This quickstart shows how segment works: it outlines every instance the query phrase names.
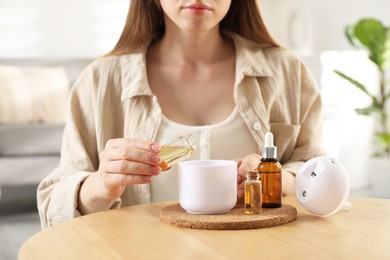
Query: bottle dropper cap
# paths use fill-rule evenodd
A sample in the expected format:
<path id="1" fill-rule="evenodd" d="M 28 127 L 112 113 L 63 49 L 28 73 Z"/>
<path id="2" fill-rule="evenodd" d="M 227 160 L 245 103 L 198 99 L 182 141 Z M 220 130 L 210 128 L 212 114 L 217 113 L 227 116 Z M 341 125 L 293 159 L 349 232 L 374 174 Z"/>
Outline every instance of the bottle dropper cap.
<path id="1" fill-rule="evenodd" d="M 271 132 L 267 132 L 265 135 L 264 148 L 263 154 L 263 158 L 267 159 L 269 158 L 273 159 L 277 159 L 277 148 L 278 147 L 274 146 L 273 138 L 273 134 Z"/>

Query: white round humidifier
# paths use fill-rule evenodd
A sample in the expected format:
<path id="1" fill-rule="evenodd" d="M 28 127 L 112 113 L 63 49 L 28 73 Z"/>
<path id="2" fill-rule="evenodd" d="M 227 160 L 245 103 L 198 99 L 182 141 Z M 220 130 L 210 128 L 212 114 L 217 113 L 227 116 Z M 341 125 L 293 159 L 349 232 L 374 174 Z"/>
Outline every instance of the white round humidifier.
<path id="1" fill-rule="evenodd" d="M 346 167 L 339 160 L 326 156 L 320 156 L 309 160 L 304 164 L 296 175 L 295 184 L 295 193 L 298 200 L 303 207 L 314 215 L 323 216 L 327 216 L 336 213 L 348 203 L 347 201 L 350 191 L 350 178 Z"/>

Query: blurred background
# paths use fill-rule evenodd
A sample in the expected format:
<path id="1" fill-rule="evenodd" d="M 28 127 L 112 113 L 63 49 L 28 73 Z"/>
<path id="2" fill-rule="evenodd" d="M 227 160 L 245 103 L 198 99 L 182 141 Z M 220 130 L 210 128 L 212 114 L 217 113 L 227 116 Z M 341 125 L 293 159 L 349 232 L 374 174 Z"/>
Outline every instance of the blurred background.
<path id="1" fill-rule="evenodd" d="M 40 229 L 35 196 L 36 187 L 40 180 L 58 164 L 67 95 L 74 81 L 89 62 L 111 50 L 118 38 L 124 25 L 129 4 L 129 0 L 0 0 L 0 259 L 17 259 L 17 251 L 25 240 Z M 390 198 L 390 180 L 380 181 L 381 191 L 387 191 L 387 195 L 374 190 L 372 177 L 376 172 L 383 171 L 390 177 L 390 159 L 372 159 L 375 143 L 372 136 L 377 126 L 373 118 L 357 115 L 355 108 L 366 106 L 370 101 L 362 92 L 335 74 L 333 70 L 338 69 L 356 78 L 375 93 L 378 82 L 378 74 L 366 52 L 351 46 L 344 34 L 345 27 L 363 18 L 375 18 L 390 27 L 390 0 L 335 0 L 259 0 L 264 18 L 274 37 L 298 56 L 306 63 L 318 83 L 323 99 L 324 132 L 323 138 L 327 153 L 346 165 L 351 175 L 351 195 Z"/>

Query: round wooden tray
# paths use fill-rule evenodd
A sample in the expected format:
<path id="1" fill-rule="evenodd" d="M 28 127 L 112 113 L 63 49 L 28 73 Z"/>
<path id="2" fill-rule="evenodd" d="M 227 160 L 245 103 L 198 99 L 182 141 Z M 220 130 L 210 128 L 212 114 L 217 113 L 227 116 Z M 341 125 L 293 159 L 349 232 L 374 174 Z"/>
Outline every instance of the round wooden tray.
<path id="1" fill-rule="evenodd" d="M 237 206 L 227 213 L 210 215 L 204 215 L 190 214 L 181 208 L 180 204 L 175 204 L 166 207 L 160 210 L 160 221 L 164 223 L 171 224 L 178 227 L 196 229 L 219 230 L 231 230 L 252 229 L 270 227 L 280 225 L 291 222 L 297 218 L 297 210 L 292 206 L 283 204 L 282 207 L 273 209 L 263 208 L 261 213 L 250 215 L 245 214 L 243 206 Z"/>

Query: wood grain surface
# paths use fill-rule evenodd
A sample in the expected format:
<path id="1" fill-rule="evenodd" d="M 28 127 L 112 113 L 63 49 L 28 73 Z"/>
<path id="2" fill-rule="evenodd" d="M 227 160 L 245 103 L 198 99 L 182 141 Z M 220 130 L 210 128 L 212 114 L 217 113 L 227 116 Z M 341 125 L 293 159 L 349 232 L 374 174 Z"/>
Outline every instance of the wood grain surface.
<path id="1" fill-rule="evenodd" d="M 297 219 L 289 223 L 268 228 L 239 230 L 208 230 L 181 228 L 160 222 L 159 212 L 164 208 L 178 202 L 174 201 L 126 207 L 97 213 L 77 218 L 44 230 L 34 235 L 24 243 L 19 252 L 19 259 L 165 259 L 390 259 L 390 200 L 367 198 L 351 198 L 352 208 L 327 217 L 317 217 L 304 210 L 297 201 L 295 197 L 283 197 L 283 204 L 288 204 L 296 208 L 298 212 Z"/>

